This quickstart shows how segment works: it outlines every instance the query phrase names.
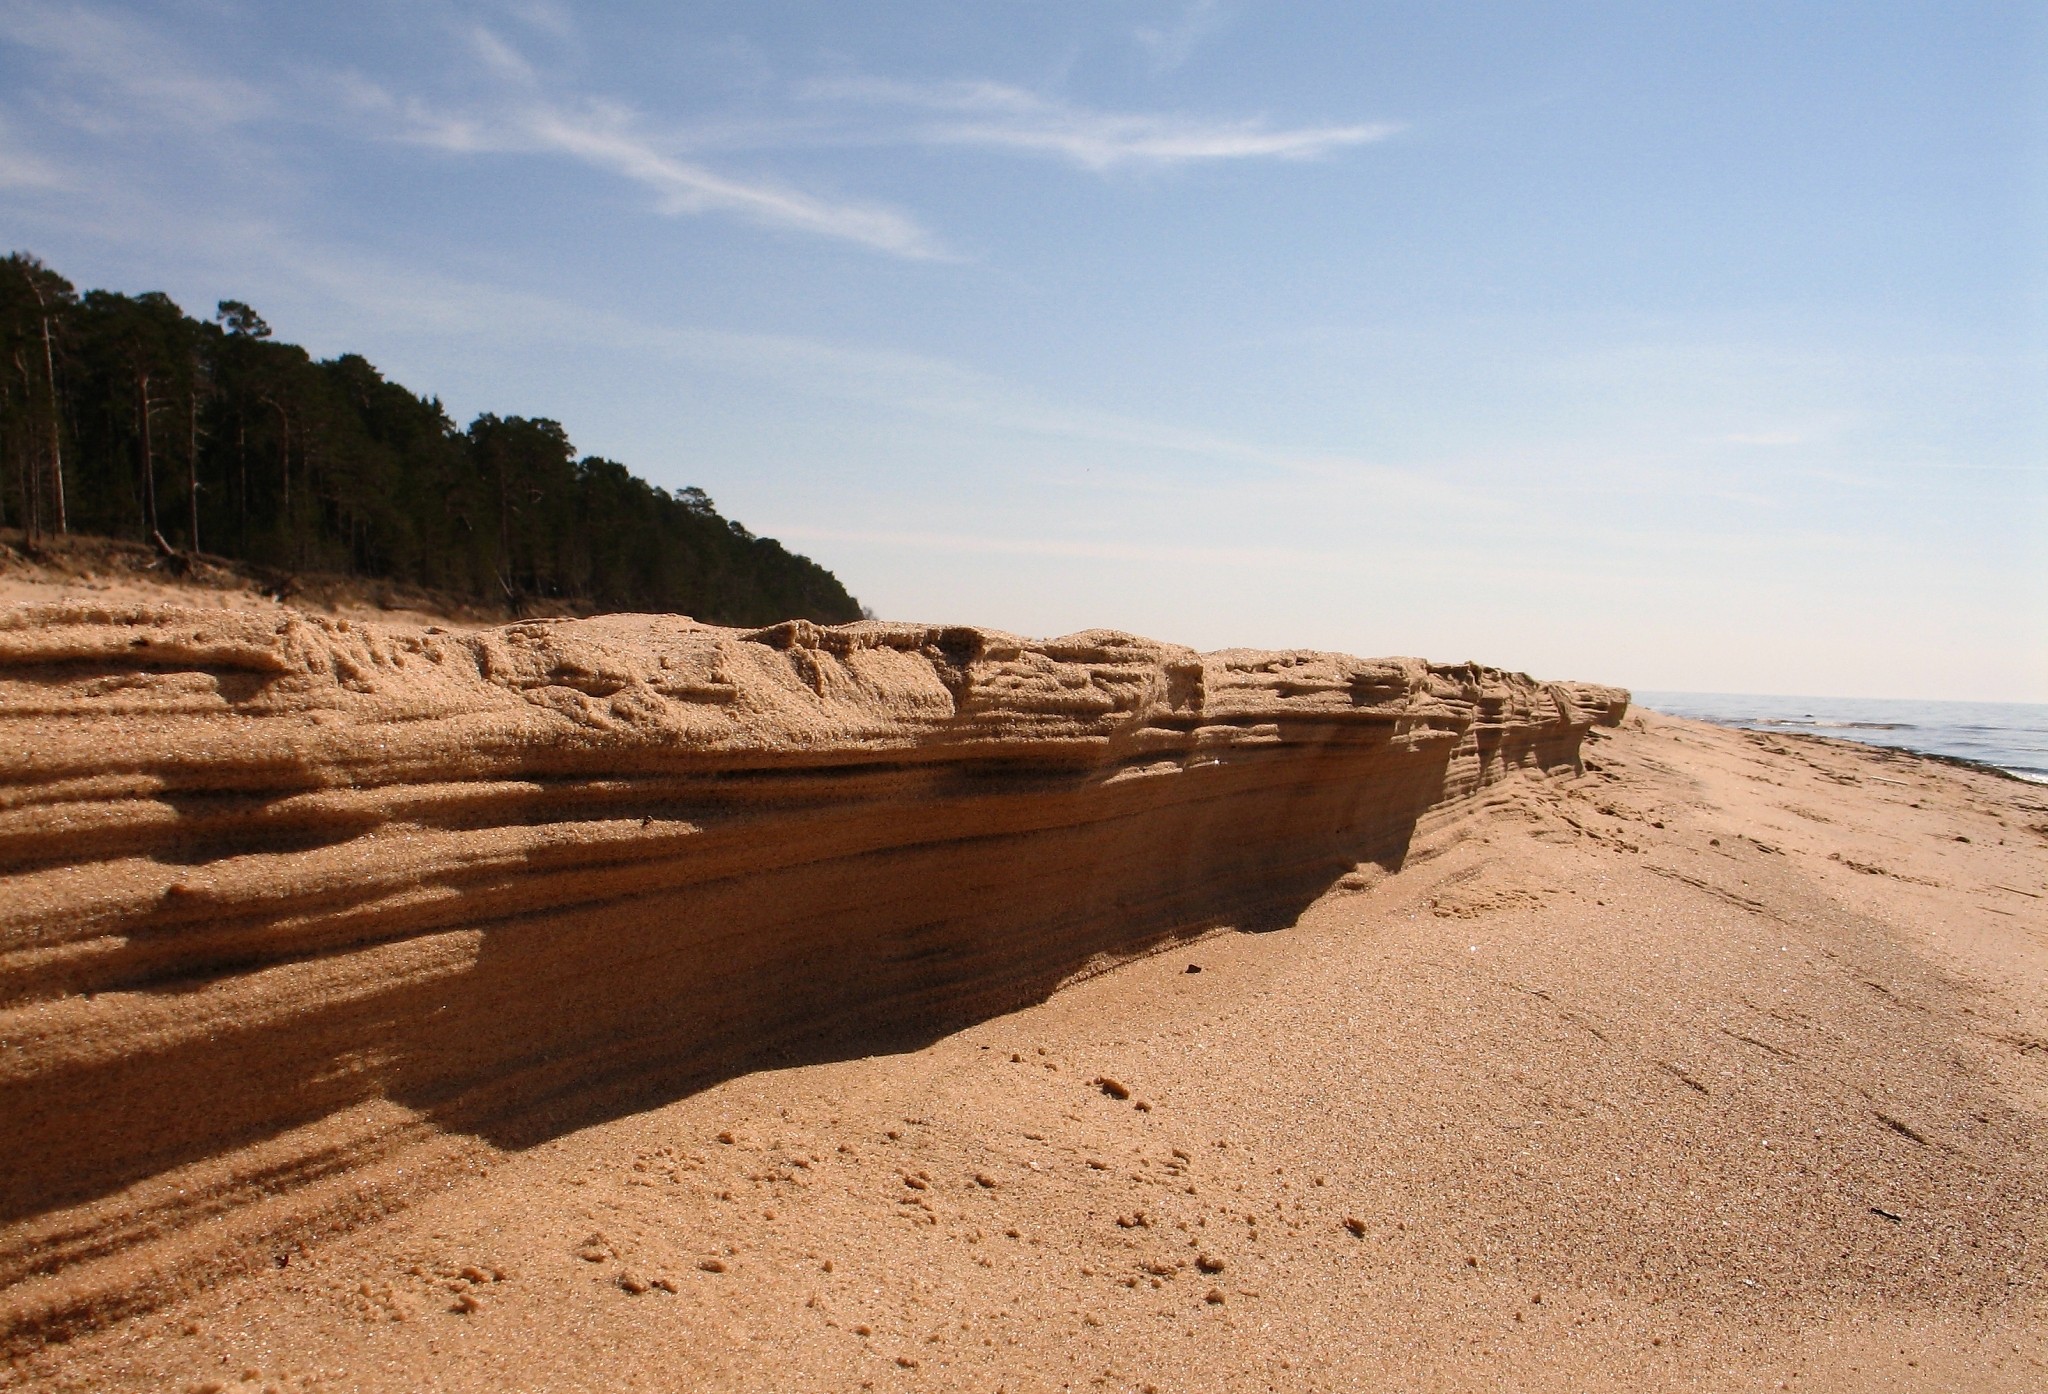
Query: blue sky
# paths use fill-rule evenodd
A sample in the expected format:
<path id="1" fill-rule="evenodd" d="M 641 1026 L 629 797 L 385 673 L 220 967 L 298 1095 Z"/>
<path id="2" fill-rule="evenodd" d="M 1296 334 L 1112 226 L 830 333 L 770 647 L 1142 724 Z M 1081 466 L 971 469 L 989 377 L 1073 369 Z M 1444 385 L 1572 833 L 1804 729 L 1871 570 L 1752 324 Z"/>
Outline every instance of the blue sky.
<path id="1" fill-rule="evenodd" d="M 669 486 L 701 485 L 733 516 L 820 559 L 884 617 L 980 622 L 1035 635 L 1108 625 L 1198 645 L 1308 646 L 1482 661 L 1651 688 L 2048 701 L 2048 9 L 2039 4 L 1619 4 L 985 0 L 981 3 L 253 3 L 77 4 L 0 0 L 0 242 L 34 251 L 83 286 L 166 290 L 195 314 L 236 296 L 318 354 L 355 350 L 464 419 L 482 410 L 556 417 L 578 444 Z"/>

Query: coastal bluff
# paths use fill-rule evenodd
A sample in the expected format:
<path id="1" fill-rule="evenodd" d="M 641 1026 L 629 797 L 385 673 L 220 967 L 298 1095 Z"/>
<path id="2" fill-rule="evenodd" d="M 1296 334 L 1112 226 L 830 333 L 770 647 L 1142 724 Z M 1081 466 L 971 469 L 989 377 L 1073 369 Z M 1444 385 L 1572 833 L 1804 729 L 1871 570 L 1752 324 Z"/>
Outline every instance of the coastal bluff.
<path id="1" fill-rule="evenodd" d="M 152 1305 L 241 1264 L 288 1263 L 295 1243 L 361 1223 L 510 1149 L 764 1065 L 895 1050 L 1044 998 L 1065 983 L 1210 929 L 1282 926 L 1343 877 L 1399 866 L 1417 827 L 1450 817 L 1511 772 L 1576 769 L 1587 729 L 1620 723 L 1628 693 L 1481 667 L 1303 651 L 1197 651 L 1105 630 L 1035 641 L 981 628 L 872 622 L 728 630 L 673 616 L 619 615 L 456 633 L 280 612 L 59 603 L 0 610 L 0 1269 L 0 1329 L 15 1350 Z"/>

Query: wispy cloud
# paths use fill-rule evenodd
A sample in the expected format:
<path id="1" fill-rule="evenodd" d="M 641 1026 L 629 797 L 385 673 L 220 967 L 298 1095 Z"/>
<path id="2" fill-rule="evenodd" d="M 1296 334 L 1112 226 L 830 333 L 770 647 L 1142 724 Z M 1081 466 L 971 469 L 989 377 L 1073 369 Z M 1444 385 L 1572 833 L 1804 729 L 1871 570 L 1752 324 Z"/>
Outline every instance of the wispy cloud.
<path id="1" fill-rule="evenodd" d="M 633 131 L 622 113 L 601 108 L 579 113 L 544 107 L 523 113 L 525 128 L 543 148 L 558 152 L 639 183 L 658 194 L 662 210 L 671 214 L 731 211 L 761 223 L 844 239 L 905 257 L 928 259 L 946 255 L 935 239 L 910 217 L 885 207 L 827 200 L 768 181 L 741 181 L 673 157 Z"/>
<path id="2" fill-rule="evenodd" d="M 1221 0 L 1191 0 L 1172 23 L 1155 26 L 1140 26 L 1133 31 L 1133 37 L 1153 55 L 1153 65 L 1156 71 L 1167 72 L 1184 65 L 1206 38 L 1222 26 L 1227 17 Z"/>
<path id="3" fill-rule="evenodd" d="M 0 40 L 32 50 L 63 79 L 62 96 L 52 96 L 49 103 L 71 123 L 104 132 L 131 128 L 145 120 L 157 126 L 167 122 L 186 129 L 215 130 L 243 122 L 265 110 L 268 104 L 261 90 L 238 79 L 208 73 L 163 34 L 132 18 L 76 5 L 50 5 L 18 0 L 0 4 Z"/>
<path id="4" fill-rule="evenodd" d="M 538 70 L 510 43 L 484 25 L 470 25 L 461 36 L 480 67 L 496 81 L 497 93 L 484 101 L 462 109 L 445 109 L 416 97 L 398 97 L 358 74 L 343 79 L 349 102 L 360 111 L 391 119 L 397 139 L 457 154 L 532 154 L 560 156 L 637 184 L 655 194 L 657 210 L 672 216 L 725 213 L 762 225 L 839 239 L 911 259 L 947 259 L 949 254 L 937 238 L 906 213 L 877 204 L 824 197 L 767 177 L 742 177 L 718 171 L 683 156 L 690 143 L 684 134 L 663 134 L 625 103 L 594 97 L 561 97 L 550 93 Z"/>
<path id="5" fill-rule="evenodd" d="M 1281 127 L 1260 119 L 1221 121 L 1171 114 L 1123 113 L 1093 110 L 1008 84 L 986 81 L 916 84 L 869 78 L 837 78 L 804 84 L 800 94 L 813 100 L 867 104 L 931 113 L 900 132 L 900 138 L 914 143 L 990 147 L 1056 155 L 1097 172 L 1128 165 L 1164 166 L 1201 161 L 1268 158 L 1309 161 L 1341 148 L 1383 140 L 1403 129 L 1399 122 Z"/>
<path id="6" fill-rule="evenodd" d="M 559 156 L 637 184 L 656 195 L 655 208 L 668 215 L 726 214 L 760 225 L 839 239 L 910 259 L 946 258 L 938 239 L 907 214 L 878 204 L 821 196 L 770 178 L 728 174 L 682 157 L 685 139 L 664 137 L 627 106 L 602 99 L 551 94 L 540 70 L 514 45 L 483 24 L 461 26 L 451 37 L 487 81 L 487 95 L 463 105 L 440 106 L 419 97 L 400 96 L 358 73 L 298 75 L 296 100 L 288 105 L 254 82 L 212 74 L 202 62 L 140 20 L 115 11 L 21 0 L 0 0 L 0 41 L 36 53 L 50 77 L 31 94 L 34 102 L 65 125 L 99 138 L 170 130 L 217 140 L 235 132 L 244 168 L 262 162 L 258 139 L 266 120 L 287 109 L 296 120 L 357 126 L 357 133 L 465 154 L 499 153 Z M 60 187 L 60 173 L 10 139 L 0 140 L 0 188 Z M 545 5 L 531 8 L 534 23 L 564 18 Z"/>
<path id="7" fill-rule="evenodd" d="M 517 0 L 509 6 L 509 12 L 523 24 L 554 39 L 565 41 L 573 39 L 577 32 L 574 16 L 565 6 L 553 0 Z"/>
<path id="8" fill-rule="evenodd" d="M 1454 507 L 1462 517 L 1512 513 L 1515 506 L 1495 489 L 1462 482 L 1432 468 L 1408 468 L 1350 452 L 1323 450 L 1194 428 L 1141 415 L 1096 409 L 1053 399 L 1011 379 L 930 355 L 783 334 L 663 324 L 457 276 L 428 272 L 318 244 L 263 223 L 217 221 L 210 217 L 180 228 L 180 243 L 214 249 L 221 269 L 240 268 L 237 294 L 260 295 L 263 287 L 248 285 L 248 268 L 261 267 L 270 282 L 312 293 L 343 325 L 405 325 L 420 333 L 496 343 L 541 344 L 582 351 L 644 354 L 754 380 L 800 396 L 848 401 L 914 418 L 965 425 L 985 433 L 1089 448 L 1094 459 L 1124 461 L 1126 479 L 1156 478 L 1164 489 L 1180 488 L 1194 478 L 1235 479 L 1267 491 L 1287 479 L 1308 490 L 1369 484 L 1378 498 Z"/>
<path id="9" fill-rule="evenodd" d="M 532 64 L 511 44 L 500 38 L 483 24 L 470 25 L 465 36 L 471 50 L 485 68 L 496 75 L 522 85 L 533 85 L 539 76 Z"/>
<path id="10" fill-rule="evenodd" d="M 848 529 L 797 525 L 780 528 L 780 540 L 803 542 L 842 542 L 919 552 L 1096 560 L 1117 563 L 1157 563 L 1252 569 L 1267 573 L 1288 570 L 1325 574 L 1335 571 L 1367 571 L 1384 561 L 1381 556 L 1348 551 L 1306 549 L 1298 546 L 1251 547 L 1209 546 L 1091 538 L 1002 535 L 964 532 L 953 529 L 931 530 Z"/>
<path id="11" fill-rule="evenodd" d="M 25 148 L 4 118 L 0 118 L 0 189 L 57 189 L 65 187 L 68 181 L 56 167 Z"/>
<path id="12" fill-rule="evenodd" d="M 949 255 L 937 239 L 909 215 L 880 205 L 824 198 L 767 178 L 739 178 L 680 157 L 671 143 L 648 131 L 641 117 L 623 104 L 594 99 L 565 104 L 534 91 L 518 92 L 477 111 L 444 112 L 416 99 L 396 99 L 358 78 L 352 85 L 358 104 L 383 110 L 399 119 L 398 138 L 456 154 L 537 154 L 561 156 L 639 185 L 656 195 L 656 207 L 668 216 L 727 212 L 764 226 L 785 228 L 844 240 L 912 259 L 943 259 Z"/>
<path id="13" fill-rule="evenodd" d="M 957 146 L 1053 157 L 1095 172 L 1228 160 L 1310 160 L 1395 133 L 1392 123 L 1281 126 L 1264 119 L 1214 120 L 1189 115 L 1103 111 L 994 80 L 917 84 L 854 77 L 775 88 L 766 109 L 674 121 L 573 85 L 555 64 L 534 60 L 514 38 L 573 38 L 572 19 L 552 0 L 508 0 L 498 9 L 514 26 L 451 18 L 439 27 L 456 60 L 445 84 L 433 90 L 396 88 L 370 75 L 308 66 L 283 77 L 230 75 L 144 17 L 70 0 L 0 0 L 0 42 L 35 54 L 39 81 L 0 100 L 0 121 L 32 113 L 103 143 L 101 152 L 77 152 L 85 162 L 129 159 L 120 142 L 139 136 L 179 136 L 240 179 L 260 170 L 283 182 L 294 168 L 277 139 L 281 122 L 343 129 L 373 140 L 406 142 L 459 155 L 518 155 L 560 158 L 638 185 L 665 216 L 716 216 L 837 240 L 912 260 L 952 260 L 955 254 L 914 213 L 876 201 L 806 186 L 766 170 L 733 170 L 746 149 L 771 166 L 774 152 L 834 146 Z M 0 188 L 62 187 L 61 171 L 10 140 L 0 144 Z M 1215 21 L 1214 7 L 1196 2 L 1173 31 L 1192 36 Z"/>

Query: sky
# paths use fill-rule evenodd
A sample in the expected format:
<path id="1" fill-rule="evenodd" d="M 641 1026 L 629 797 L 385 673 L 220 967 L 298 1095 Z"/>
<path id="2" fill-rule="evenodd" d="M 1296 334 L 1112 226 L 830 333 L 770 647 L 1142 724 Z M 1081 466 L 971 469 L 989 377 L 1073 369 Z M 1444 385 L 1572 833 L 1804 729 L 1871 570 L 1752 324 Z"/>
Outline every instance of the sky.
<path id="1" fill-rule="evenodd" d="M 569 5 L 560 0 L 116 3 L 0 0 L 0 244 L 35 253 L 82 287 L 165 291 L 198 317 L 235 297 L 320 356 L 356 351 L 463 422 L 483 411 L 558 419 L 575 442 L 668 487 L 702 486 L 727 514 L 820 560 L 883 618 L 979 623 L 1038 637 L 1108 626 L 1189 644 L 1407 653 L 1657 689 L 2048 702 L 2048 6 L 2037 3 L 1438 3 L 1359 0 L 997 0 Z"/>

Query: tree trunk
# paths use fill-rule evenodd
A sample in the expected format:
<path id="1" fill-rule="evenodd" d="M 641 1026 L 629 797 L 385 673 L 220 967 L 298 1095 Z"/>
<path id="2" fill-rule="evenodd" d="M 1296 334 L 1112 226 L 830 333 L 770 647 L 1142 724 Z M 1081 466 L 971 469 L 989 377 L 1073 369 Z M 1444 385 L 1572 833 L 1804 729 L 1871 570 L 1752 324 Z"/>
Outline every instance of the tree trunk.
<path id="1" fill-rule="evenodd" d="M 283 404 L 273 397 L 266 395 L 259 398 L 278 414 L 281 431 L 279 461 L 282 495 L 281 523 L 287 557 L 293 554 L 295 535 L 291 507 L 290 439 L 291 433 L 289 413 Z"/>
<path id="2" fill-rule="evenodd" d="M 196 556 L 200 550 L 199 514 L 197 461 L 196 388 L 188 390 L 188 478 L 189 546 L 191 552 Z"/>
<path id="3" fill-rule="evenodd" d="M 291 531 L 291 479 L 289 455 L 290 437 L 290 426 L 289 415 L 285 407 L 274 399 L 267 399 L 279 415 L 281 424 L 280 466 L 281 473 L 283 514 L 288 538 Z"/>
<path id="4" fill-rule="evenodd" d="M 505 478 L 505 463 L 501 455 L 497 461 L 496 475 L 500 520 L 500 540 L 499 579 L 515 617 L 521 612 L 520 593 L 514 583 L 514 568 L 509 523 L 510 507 Z"/>
<path id="5" fill-rule="evenodd" d="M 38 303 L 45 362 L 46 390 L 49 409 L 50 463 L 56 526 L 60 536 L 68 532 L 61 448 L 61 415 L 54 381 L 54 358 L 48 308 L 41 288 L 30 275 L 29 283 Z"/>
<path id="6" fill-rule="evenodd" d="M 33 463 L 35 448 L 32 409 L 29 404 L 32 398 L 32 381 L 19 348 L 13 353 L 13 360 L 24 389 L 23 401 L 25 429 L 21 437 L 18 470 L 22 501 L 22 524 L 27 545 L 33 547 L 37 539 L 40 521 Z"/>
<path id="7" fill-rule="evenodd" d="M 148 538 L 164 555 L 175 552 L 163 537 L 160 526 L 154 478 L 153 441 L 151 421 L 152 405 L 149 396 L 149 375 L 145 372 L 137 374 L 145 520 Z"/>

